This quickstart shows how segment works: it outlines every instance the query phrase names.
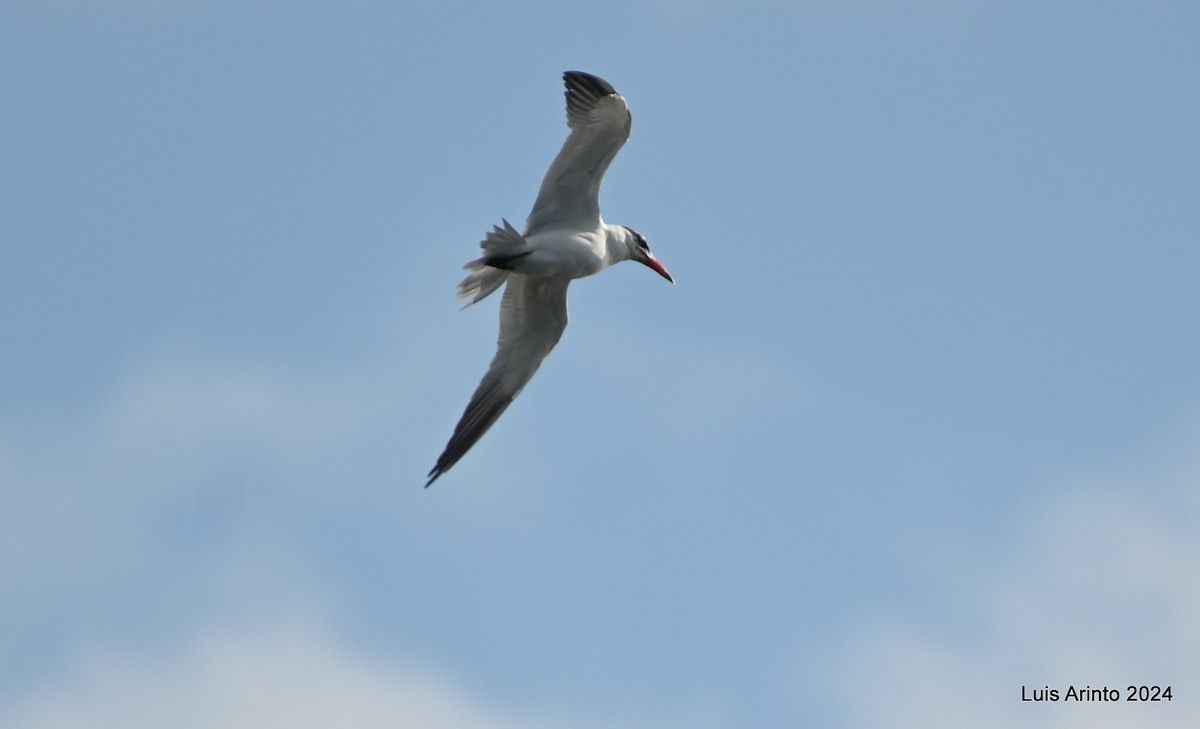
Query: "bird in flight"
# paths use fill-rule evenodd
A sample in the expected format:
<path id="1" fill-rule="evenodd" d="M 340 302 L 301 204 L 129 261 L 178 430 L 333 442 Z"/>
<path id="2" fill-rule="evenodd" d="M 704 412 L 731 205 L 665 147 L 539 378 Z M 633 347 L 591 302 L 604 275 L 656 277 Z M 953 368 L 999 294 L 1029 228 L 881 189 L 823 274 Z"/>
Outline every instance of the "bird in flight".
<path id="1" fill-rule="evenodd" d="M 563 74 L 569 136 L 546 174 L 522 234 L 504 219 L 480 243 L 484 255 L 463 266 L 471 272 L 459 285 L 458 295 L 474 305 L 504 284 L 497 351 L 487 371 L 470 400 L 449 441 L 427 478 L 426 488 L 457 463 L 490 428 L 524 388 L 560 338 L 567 324 L 566 293 L 570 280 L 593 275 L 618 262 L 629 260 L 640 262 L 674 284 L 673 277 L 651 251 L 644 236 L 627 226 L 604 223 L 599 210 L 599 190 L 606 170 L 631 133 L 631 115 L 625 99 L 605 80 L 585 72 L 569 71 Z"/>

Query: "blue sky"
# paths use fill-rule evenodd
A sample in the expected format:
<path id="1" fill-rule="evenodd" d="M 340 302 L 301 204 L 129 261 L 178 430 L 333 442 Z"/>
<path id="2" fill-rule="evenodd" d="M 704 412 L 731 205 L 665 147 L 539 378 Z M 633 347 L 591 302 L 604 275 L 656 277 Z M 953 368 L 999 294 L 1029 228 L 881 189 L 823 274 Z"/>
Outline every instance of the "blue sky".
<path id="1" fill-rule="evenodd" d="M 1189 3 L 798 2 L 387 3 L 17 0 L 0 8 L 0 337 L 5 341 L 0 424 L 0 725 L 24 729 L 68 727 L 959 727 L 1195 727 L 1200 615 L 1200 204 L 1200 9 Z M 611 81 L 634 109 L 634 135 L 612 166 L 602 197 L 606 219 L 639 229 L 679 281 L 673 287 L 637 265 L 572 284 L 570 328 L 528 390 L 475 449 L 429 491 L 420 487 L 494 350 L 496 300 L 460 312 L 453 290 L 483 233 L 502 218 L 522 221 L 565 132 L 560 73 L 586 69 Z M 1172 684 L 1171 704 L 1022 704 L 1021 686 Z"/>

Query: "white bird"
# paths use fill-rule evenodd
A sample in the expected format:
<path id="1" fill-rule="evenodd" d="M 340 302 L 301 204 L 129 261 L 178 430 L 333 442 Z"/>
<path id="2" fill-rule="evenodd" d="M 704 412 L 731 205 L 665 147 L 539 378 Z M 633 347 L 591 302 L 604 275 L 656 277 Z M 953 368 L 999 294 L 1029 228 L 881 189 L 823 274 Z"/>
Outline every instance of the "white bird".
<path id="1" fill-rule="evenodd" d="M 523 389 L 561 337 L 567 323 L 566 292 L 571 279 L 593 275 L 618 262 L 632 260 L 642 263 L 673 283 L 672 276 L 649 249 L 645 236 L 625 226 L 604 223 L 599 210 L 599 189 L 606 170 L 631 133 L 631 116 L 627 103 L 607 81 L 588 73 L 569 71 L 563 74 L 570 135 L 548 170 L 522 235 L 504 219 L 480 243 L 484 256 L 463 266 L 472 272 L 460 283 L 458 295 L 474 305 L 507 282 L 500 309 L 498 350 L 441 455 L 429 473 L 426 488 L 458 462 L 489 429 Z"/>

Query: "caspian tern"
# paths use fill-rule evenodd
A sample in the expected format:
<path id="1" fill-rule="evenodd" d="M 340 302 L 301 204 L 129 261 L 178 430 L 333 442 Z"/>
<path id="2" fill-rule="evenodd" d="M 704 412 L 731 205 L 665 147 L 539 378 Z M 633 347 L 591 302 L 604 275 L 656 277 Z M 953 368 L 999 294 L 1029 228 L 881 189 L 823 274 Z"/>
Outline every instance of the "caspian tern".
<path id="1" fill-rule="evenodd" d="M 563 74 L 569 136 L 546 174 L 522 235 L 504 219 L 481 241 L 483 256 L 463 266 L 472 272 L 459 284 L 458 297 L 469 298 L 468 307 L 507 283 L 500 307 L 500 329 L 497 352 L 441 455 L 428 475 L 427 487 L 457 463 L 490 428 L 524 388 L 561 337 L 567 323 L 566 293 L 570 280 L 593 275 L 618 262 L 632 260 L 644 264 L 674 284 L 673 277 L 651 251 L 644 236 L 629 227 L 604 223 L 599 210 L 599 192 L 605 171 L 630 135 L 631 116 L 627 103 L 607 81 L 588 73 L 569 71 Z"/>

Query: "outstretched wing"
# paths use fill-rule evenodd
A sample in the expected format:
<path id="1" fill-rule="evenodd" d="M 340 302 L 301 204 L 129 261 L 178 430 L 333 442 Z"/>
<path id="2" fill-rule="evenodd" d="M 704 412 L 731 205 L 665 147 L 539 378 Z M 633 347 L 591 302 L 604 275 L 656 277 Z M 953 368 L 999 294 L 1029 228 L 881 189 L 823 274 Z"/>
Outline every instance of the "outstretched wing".
<path id="1" fill-rule="evenodd" d="M 599 191 L 606 170 L 629 136 L 631 128 L 631 114 L 625 101 L 609 83 L 598 77 L 578 71 L 567 71 L 563 76 L 566 89 L 567 121 L 571 131 L 563 147 L 547 172 L 526 225 L 526 235 L 531 235 L 540 229 L 562 226 L 583 229 L 595 227 L 600 222 Z"/>
<path id="2" fill-rule="evenodd" d="M 427 487 L 460 460 L 497 420 L 531 379 L 542 362 L 558 342 L 567 324 L 566 293 L 570 279 L 554 277 L 532 277 L 511 272 L 501 303 L 498 349 L 487 372 L 476 390 L 445 449 L 428 475 Z"/>

